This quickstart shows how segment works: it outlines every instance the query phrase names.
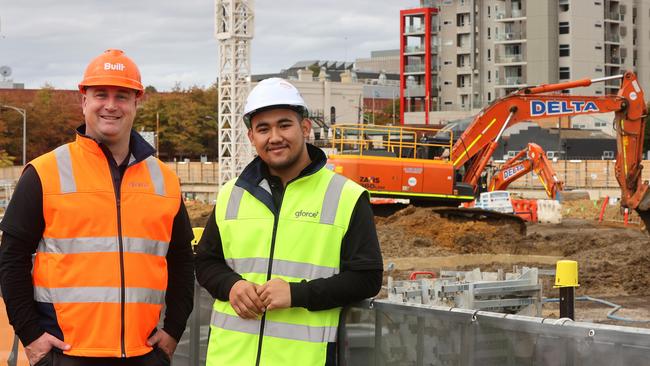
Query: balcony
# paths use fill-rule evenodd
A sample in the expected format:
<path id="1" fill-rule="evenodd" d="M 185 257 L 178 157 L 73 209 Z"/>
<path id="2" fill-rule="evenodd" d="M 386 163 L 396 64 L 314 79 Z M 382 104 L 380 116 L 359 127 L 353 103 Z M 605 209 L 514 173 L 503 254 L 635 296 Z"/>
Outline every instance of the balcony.
<path id="1" fill-rule="evenodd" d="M 606 11 L 604 17 L 605 21 L 611 21 L 620 22 L 621 20 L 621 16 L 619 12 L 613 11 Z"/>
<path id="2" fill-rule="evenodd" d="M 425 95 L 425 87 L 420 85 L 416 86 L 407 87 L 405 90 L 405 95 L 407 98 L 414 97 L 424 97 Z"/>
<path id="3" fill-rule="evenodd" d="M 606 34 L 605 38 L 605 42 L 614 43 L 620 43 L 620 36 L 617 34 Z"/>
<path id="4" fill-rule="evenodd" d="M 497 82 L 496 88 L 511 88 L 515 87 L 518 88 L 526 85 L 525 84 L 523 77 L 519 76 L 507 76 L 505 77 L 499 78 Z"/>
<path id="5" fill-rule="evenodd" d="M 467 65 L 459 65 L 457 69 L 457 74 L 470 74 L 472 73 L 472 69 L 471 66 Z"/>
<path id="6" fill-rule="evenodd" d="M 414 53 L 424 53 L 425 50 L 423 45 L 419 45 L 421 46 L 405 46 L 405 54 Z"/>
<path id="7" fill-rule="evenodd" d="M 611 57 L 606 57 L 605 64 L 614 65 L 619 65 L 621 64 L 621 60 L 619 57 L 613 56 L 609 56 Z"/>
<path id="8" fill-rule="evenodd" d="M 409 34 L 416 33 L 424 33 L 425 29 L 424 25 L 419 25 L 417 26 L 406 26 L 405 29 L 405 33 Z"/>
<path id="9" fill-rule="evenodd" d="M 470 84 L 468 82 L 467 84 L 463 84 L 459 85 L 457 90 L 459 94 L 471 94 L 472 92 L 472 88 Z"/>
<path id="10" fill-rule="evenodd" d="M 517 9 L 518 10 L 513 9 L 508 13 L 502 11 L 495 14 L 496 16 L 496 21 L 507 22 L 511 21 L 520 20 L 526 17 L 525 13 L 523 10 Z"/>
<path id="11" fill-rule="evenodd" d="M 457 54 L 469 54 L 471 51 L 471 49 L 469 45 L 459 45 L 461 46 L 457 47 Z"/>
<path id="12" fill-rule="evenodd" d="M 463 23 L 457 26 L 457 34 L 471 33 L 471 26 L 468 21 L 467 23 Z"/>
<path id="13" fill-rule="evenodd" d="M 525 32 L 506 32 L 508 33 L 503 33 L 497 34 L 495 38 L 495 42 L 507 42 L 514 43 L 521 42 L 526 40 Z"/>
<path id="14" fill-rule="evenodd" d="M 423 64 L 413 64 L 411 65 L 405 65 L 405 73 L 423 73 L 425 70 L 425 65 Z"/>
<path id="15" fill-rule="evenodd" d="M 495 62 L 497 64 L 498 64 L 520 63 L 525 62 L 524 58 L 522 54 L 508 54 L 501 56 L 497 56 Z"/>

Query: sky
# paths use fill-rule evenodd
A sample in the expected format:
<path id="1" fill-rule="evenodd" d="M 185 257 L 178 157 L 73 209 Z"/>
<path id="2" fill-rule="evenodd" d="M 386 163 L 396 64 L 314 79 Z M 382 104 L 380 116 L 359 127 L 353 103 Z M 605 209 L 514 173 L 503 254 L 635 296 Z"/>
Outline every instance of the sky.
<path id="1" fill-rule="evenodd" d="M 4 0 L 0 0 L 0 66 L 11 66 L 13 82 L 24 83 L 27 89 L 39 88 L 47 84 L 59 89 L 75 89 L 89 61 L 107 48 L 120 48 L 139 65 L 144 85 L 152 85 L 159 90 L 168 90 L 179 84 L 183 88 L 194 86 L 206 87 L 214 83 L 218 76 L 218 44 L 214 36 L 214 0 Z M 399 10 L 417 5 L 418 0 L 256 0 L 254 4 L 255 14 L 255 30 L 251 48 L 251 70 L 253 74 L 277 72 L 301 60 L 329 60 L 353 62 L 356 58 L 370 57 L 370 50 L 399 49 Z"/>

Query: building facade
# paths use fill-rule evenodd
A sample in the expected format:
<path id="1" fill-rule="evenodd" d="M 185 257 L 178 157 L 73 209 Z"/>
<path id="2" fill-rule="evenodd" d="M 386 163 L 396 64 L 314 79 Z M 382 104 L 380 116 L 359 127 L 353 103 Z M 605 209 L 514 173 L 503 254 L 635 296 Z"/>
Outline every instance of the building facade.
<path id="1" fill-rule="evenodd" d="M 400 15 L 404 24 L 401 35 L 402 47 L 401 61 L 405 72 L 402 103 L 415 107 L 405 111 L 416 113 L 415 119 L 426 119 L 426 105 L 430 111 L 470 111 L 479 109 L 495 99 L 525 86 L 587 78 L 591 79 L 621 74 L 628 70 L 636 71 L 642 86 L 650 89 L 650 0 L 420 0 L 420 8 L 403 10 Z M 601 95 L 615 93 L 620 83 L 617 79 L 563 92 L 584 95 Z M 420 104 L 417 92 L 424 88 L 427 77 L 431 78 L 430 100 Z M 429 35 L 425 31 L 427 22 L 431 24 Z M 402 116 L 404 122 L 414 119 Z"/>

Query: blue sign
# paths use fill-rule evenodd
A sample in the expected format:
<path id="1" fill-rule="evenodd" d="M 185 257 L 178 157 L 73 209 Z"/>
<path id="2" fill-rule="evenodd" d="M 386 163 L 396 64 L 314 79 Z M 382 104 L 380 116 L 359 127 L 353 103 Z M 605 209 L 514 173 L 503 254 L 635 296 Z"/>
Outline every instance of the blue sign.
<path id="1" fill-rule="evenodd" d="M 596 113 L 600 112 L 598 107 L 593 101 L 570 101 L 566 100 L 558 101 L 552 101 L 530 100 L 530 113 L 532 117 L 538 117 L 546 115 L 554 115 L 572 113 Z"/>

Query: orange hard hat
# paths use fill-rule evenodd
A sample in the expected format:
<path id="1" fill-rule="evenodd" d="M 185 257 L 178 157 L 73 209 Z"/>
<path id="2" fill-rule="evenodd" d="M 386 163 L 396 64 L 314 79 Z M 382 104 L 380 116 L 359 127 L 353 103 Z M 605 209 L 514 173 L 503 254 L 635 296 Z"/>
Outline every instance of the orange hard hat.
<path id="1" fill-rule="evenodd" d="M 86 87 L 93 86 L 119 86 L 136 90 L 138 95 L 142 94 L 144 89 L 141 83 L 141 77 L 140 72 L 136 64 L 120 50 L 116 49 L 108 49 L 90 62 L 85 71 L 83 79 L 78 86 L 81 92 L 85 93 Z"/>

